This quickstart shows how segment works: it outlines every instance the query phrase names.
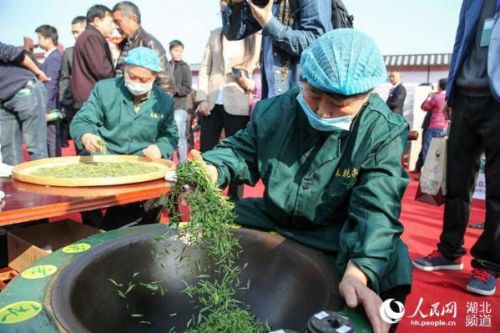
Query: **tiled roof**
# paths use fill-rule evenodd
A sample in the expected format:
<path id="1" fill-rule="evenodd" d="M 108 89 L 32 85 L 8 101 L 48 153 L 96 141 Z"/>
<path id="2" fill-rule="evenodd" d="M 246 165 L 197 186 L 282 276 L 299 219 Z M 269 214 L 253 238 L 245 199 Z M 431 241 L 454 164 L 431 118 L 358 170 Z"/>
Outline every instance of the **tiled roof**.
<path id="1" fill-rule="evenodd" d="M 451 61 L 451 54 L 447 53 L 440 53 L 438 54 L 420 54 L 398 55 L 387 55 L 383 56 L 386 66 L 410 66 L 449 65 Z"/>
<path id="2" fill-rule="evenodd" d="M 436 54 L 418 54 L 396 55 L 383 55 L 384 61 L 386 66 L 431 66 L 442 65 L 446 66 L 450 64 L 451 60 L 451 53 L 440 53 Z M 195 64 L 190 64 L 191 70 L 194 71 L 198 71 L 201 64 L 197 63 Z"/>

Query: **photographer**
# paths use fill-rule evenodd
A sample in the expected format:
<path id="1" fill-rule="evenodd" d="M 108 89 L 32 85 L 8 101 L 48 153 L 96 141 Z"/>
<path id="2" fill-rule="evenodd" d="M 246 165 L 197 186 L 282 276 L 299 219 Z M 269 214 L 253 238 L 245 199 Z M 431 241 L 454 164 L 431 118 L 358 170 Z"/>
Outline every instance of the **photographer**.
<path id="1" fill-rule="evenodd" d="M 330 0 L 232 0 L 224 11 L 223 18 L 224 35 L 230 40 L 237 40 L 242 39 L 262 29 L 262 53 L 261 60 L 262 82 L 262 97 L 266 98 L 281 94 L 296 84 L 298 80 L 298 65 L 302 51 L 308 47 L 316 38 L 332 29 L 332 4 Z"/>

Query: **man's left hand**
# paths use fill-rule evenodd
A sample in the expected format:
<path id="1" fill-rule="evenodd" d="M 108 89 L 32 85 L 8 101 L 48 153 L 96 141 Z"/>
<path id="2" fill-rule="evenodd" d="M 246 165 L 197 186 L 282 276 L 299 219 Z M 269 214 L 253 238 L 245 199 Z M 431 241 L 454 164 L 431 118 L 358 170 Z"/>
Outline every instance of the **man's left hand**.
<path id="1" fill-rule="evenodd" d="M 40 70 L 40 71 L 35 74 L 37 78 L 38 79 L 44 83 L 46 83 L 50 81 L 52 79 L 48 77 L 44 72 Z"/>
<path id="2" fill-rule="evenodd" d="M 382 300 L 374 291 L 367 287 L 367 279 L 363 272 L 352 263 L 350 261 L 340 284 L 339 285 L 339 290 L 348 307 L 353 308 L 357 307 L 360 304 L 362 304 L 371 325 L 374 333 L 386 333 L 390 330 L 390 325 L 382 321 L 379 311 L 382 304 Z"/>
<path id="3" fill-rule="evenodd" d="M 256 5 L 250 0 L 247 1 L 251 10 L 253 16 L 262 28 L 264 28 L 269 22 L 272 18 L 273 17 L 272 10 L 274 2 L 274 0 L 269 0 L 268 4 L 264 7 L 260 7 Z"/>
<path id="4" fill-rule="evenodd" d="M 160 159 L 162 157 L 161 152 L 158 146 L 153 144 L 142 150 L 145 157 L 152 160 L 156 159 Z"/>

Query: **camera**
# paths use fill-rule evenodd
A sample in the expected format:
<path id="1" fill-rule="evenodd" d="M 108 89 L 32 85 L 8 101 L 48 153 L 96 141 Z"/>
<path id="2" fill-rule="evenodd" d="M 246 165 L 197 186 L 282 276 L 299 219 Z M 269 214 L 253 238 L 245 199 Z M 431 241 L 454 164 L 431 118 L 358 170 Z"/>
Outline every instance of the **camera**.
<path id="1" fill-rule="evenodd" d="M 252 0 L 252 3 L 260 7 L 264 7 L 268 4 L 270 0 Z"/>
<path id="2" fill-rule="evenodd" d="M 232 67 L 232 75 L 234 78 L 238 78 L 242 76 L 246 78 L 249 78 L 248 70 L 247 72 L 245 69 L 235 68 L 237 67 Z"/>

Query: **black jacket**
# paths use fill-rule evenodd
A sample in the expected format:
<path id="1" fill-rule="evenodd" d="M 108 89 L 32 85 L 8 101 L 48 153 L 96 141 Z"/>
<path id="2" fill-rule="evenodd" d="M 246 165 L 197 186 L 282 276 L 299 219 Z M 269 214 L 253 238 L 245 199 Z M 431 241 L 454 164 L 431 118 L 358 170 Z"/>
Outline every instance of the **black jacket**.
<path id="1" fill-rule="evenodd" d="M 59 84 L 59 100 L 62 106 L 67 107 L 73 107 L 73 100 L 71 88 L 71 79 L 73 63 L 73 53 L 74 47 L 69 47 L 64 50 L 62 67 L 61 70 Z"/>
<path id="2" fill-rule="evenodd" d="M 402 83 L 401 83 L 392 89 L 388 97 L 386 102 L 390 109 L 394 112 L 398 114 L 403 115 L 403 108 L 405 99 L 407 94 L 406 89 L 403 85 Z"/>
<path id="3" fill-rule="evenodd" d="M 191 93 L 192 89 L 192 83 L 191 70 L 188 64 L 183 61 L 176 63 L 170 60 L 170 64 L 173 71 L 174 80 L 175 84 L 175 92 L 173 96 L 175 103 L 174 110 L 187 110 L 187 96 Z"/>
<path id="4" fill-rule="evenodd" d="M 153 36 L 140 27 L 133 36 L 127 37 L 121 44 L 122 51 L 128 43 L 128 50 L 139 47 L 146 47 L 152 49 L 157 54 L 160 59 L 161 70 L 158 74 L 158 76 L 155 82 L 157 84 L 166 92 L 173 96 L 175 92 L 175 86 L 171 68 L 167 58 L 165 50 L 161 43 Z M 117 76 L 123 75 L 123 69 L 125 64 L 124 59 L 127 54 L 123 51 L 117 62 L 116 67 Z"/>

